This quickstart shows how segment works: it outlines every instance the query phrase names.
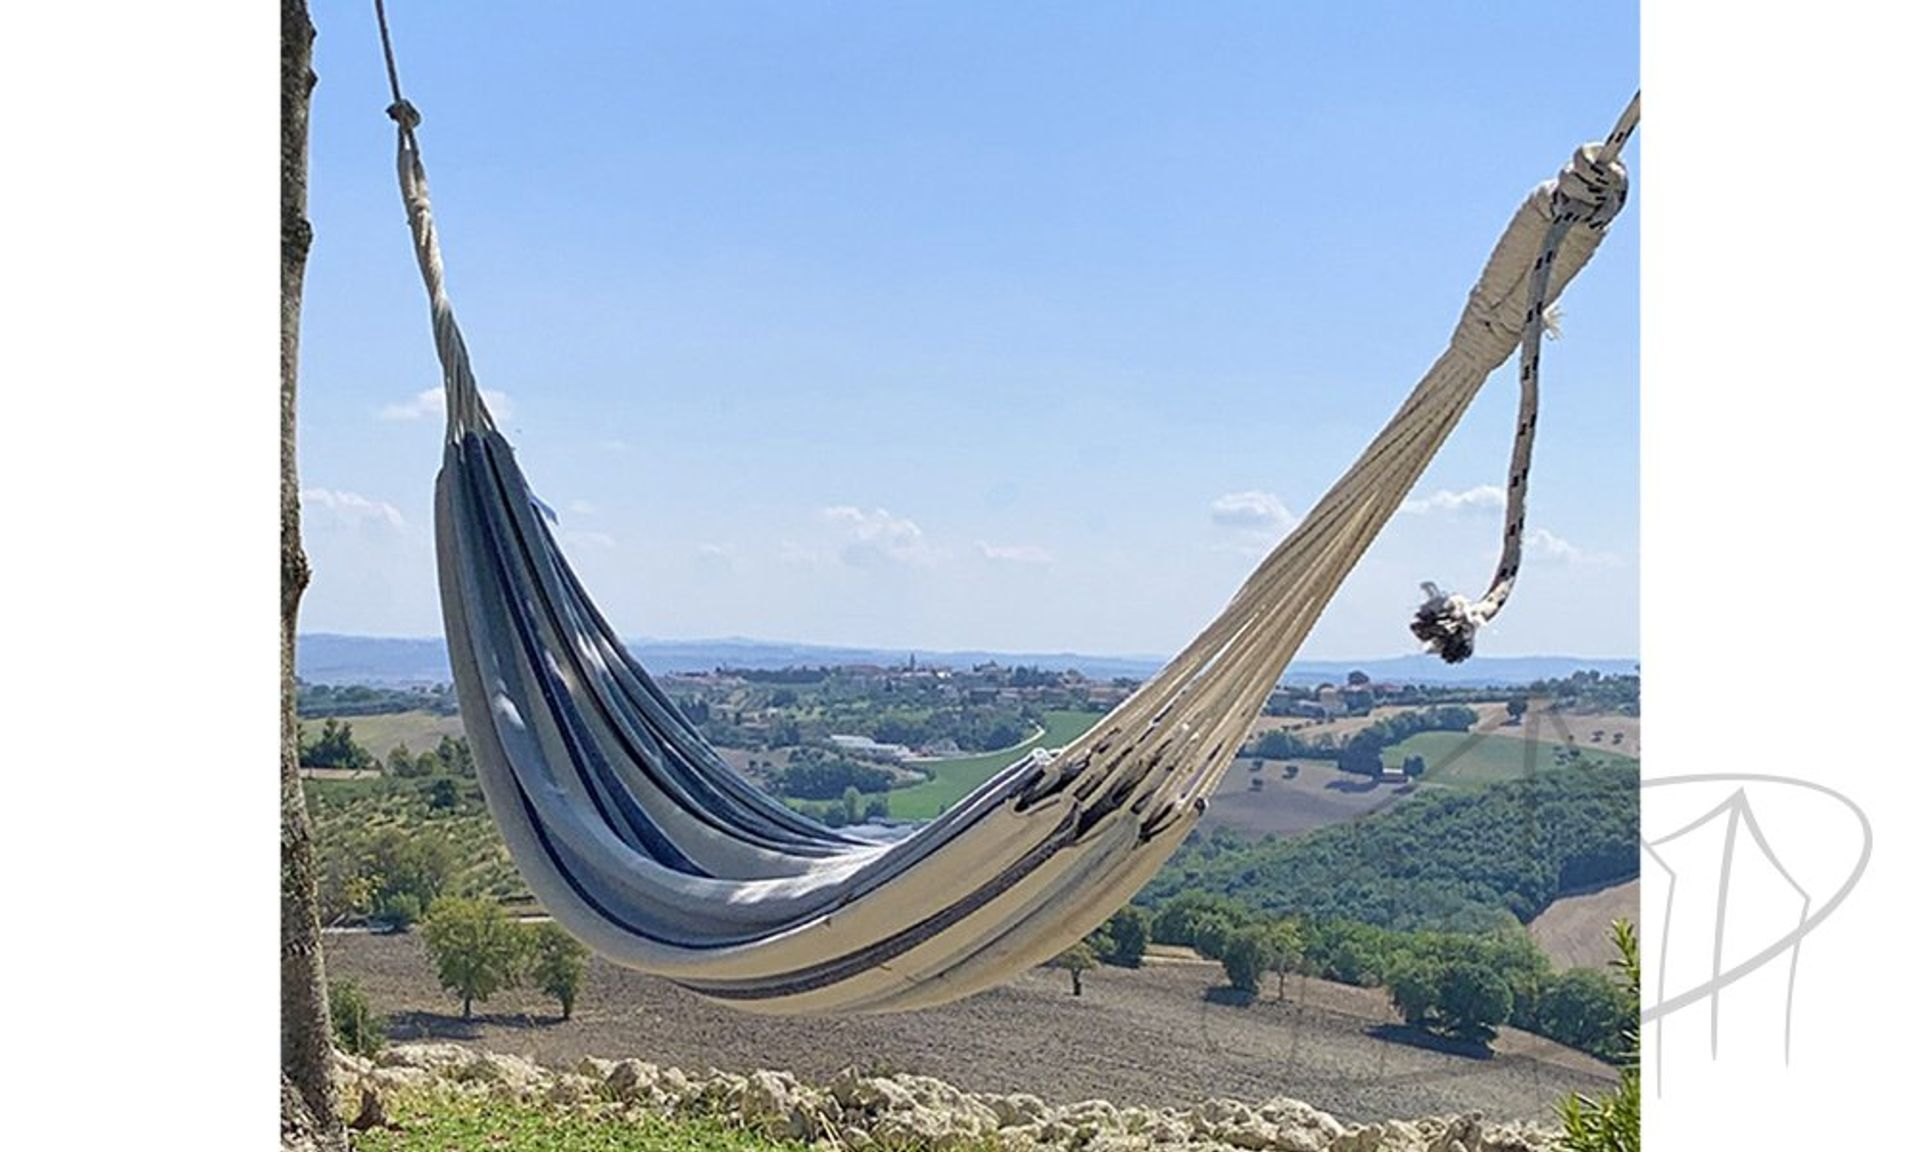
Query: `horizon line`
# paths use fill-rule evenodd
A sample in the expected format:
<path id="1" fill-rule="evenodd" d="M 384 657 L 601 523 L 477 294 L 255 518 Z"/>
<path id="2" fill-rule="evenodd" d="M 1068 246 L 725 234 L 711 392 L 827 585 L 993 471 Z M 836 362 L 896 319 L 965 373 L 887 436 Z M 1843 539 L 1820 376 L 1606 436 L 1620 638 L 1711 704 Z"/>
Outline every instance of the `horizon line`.
<path id="1" fill-rule="evenodd" d="M 941 654 L 970 653 L 1016 656 L 1082 657 L 1094 659 L 1163 662 L 1172 658 L 1172 654 L 1087 652 L 1070 649 L 1003 649 L 986 646 L 959 648 L 849 642 L 770 639 L 734 635 L 681 638 L 644 636 L 620 637 L 622 643 L 667 645 L 742 644 L 776 647 L 862 650 L 889 652 Z M 1475 655 L 1473 661 L 1520 660 L 1549 660 L 1623 662 L 1641 663 L 1638 655 L 1603 655 L 1539 652 L 1509 655 Z M 360 640 L 446 643 L 444 635 L 403 635 L 318 630 L 297 633 L 295 638 L 332 637 Z M 1295 656 L 1288 666 L 1297 663 L 1376 663 L 1433 655 L 1419 650 L 1384 656 Z"/>

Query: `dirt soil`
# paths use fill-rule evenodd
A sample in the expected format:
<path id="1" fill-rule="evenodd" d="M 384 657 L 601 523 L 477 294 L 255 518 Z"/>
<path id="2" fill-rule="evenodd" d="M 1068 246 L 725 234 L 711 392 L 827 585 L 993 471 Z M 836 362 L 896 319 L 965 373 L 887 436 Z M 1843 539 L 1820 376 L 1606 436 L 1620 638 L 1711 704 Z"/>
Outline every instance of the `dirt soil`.
<path id="1" fill-rule="evenodd" d="M 1259 1101 L 1280 1094 L 1307 1101 L 1349 1122 L 1477 1110 L 1494 1119 L 1552 1119 L 1556 1101 L 1570 1091 L 1601 1091 L 1615 1079 L 1607 1065 L 1525 1033 L 1503 1032 L 1491 1057 L 1440 1051 L 1397 1026 L 1383 993 L 1291 977 L 1285 1003 L 1268 996 L 1249 1007 L 1229 1002 L 1215 964 L 1155 963 L 1136 971 L 1102 968 L 1087 975 L 1084 997 L 1069 996 L 1065 973 L 1040 969 L 965 1002 L 902 1016 L 795 1019 L 753 1016 L 700 1000 L 664 981 L 593 959 L 574 1020 L 560 1022 L 553 1001 L 519 992 L 501 995 L 462 1022 L 456 1001 L 436 986 L 418 935 L 329 934 L 325 939 L 328 975 L 358 980 L 377 1010 L 391 1017 L 394 1039 L 453 1039 L 563 1067 L 586 1055 L 638 1058 L 688 1069 L 784 1069 L 816 1082 L 849 1065 L 873 1072 L 929 1074 L 976 1092 L 1031 1092 L 1054 1104 L 1101 1097 L 1118 1105 L 1189 1106 L 1214 1095 Z"/>
<path id="2" fill-rule="evenodd" d="M 1385 784 L 1336 769 L 1327 761 L 1265 761 L 1260 773 L 1252 772 L 1253 759 L 1241 758 L 1234 762 L 1209 800 L 1200 828 L 1226 827 L 1256 837 L 1272 833 L 1291 838 L 1325 825 L 1350 821 L 1412 795 L 1415 787 Z M 1255 791 L 1253 780 L 1260 779 L 1263 787 Z"/>
<path id="3" fill-rule="evenodd" d="M 1555 901 L 1528 925 L 1528 933 L 1558 967 L 1581 967 L 1604 968 L 1616 957 L 1610 926 L 1613 920 L 1621 918 L 1639 924 L 1640 882 L 1636 879 L 1586 893 L 1563 897 Z"/>

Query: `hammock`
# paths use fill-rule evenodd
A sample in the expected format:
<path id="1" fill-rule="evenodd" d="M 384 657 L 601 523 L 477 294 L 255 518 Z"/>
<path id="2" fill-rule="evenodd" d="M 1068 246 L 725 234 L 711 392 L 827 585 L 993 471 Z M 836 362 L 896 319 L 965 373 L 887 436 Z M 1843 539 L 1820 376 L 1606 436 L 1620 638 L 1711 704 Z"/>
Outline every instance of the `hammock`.
<path id="1" fill-rule="evenodd" d="M 1509 491 L 1523 497 L 1544 310 L 1594 253 L 1626 195 L 1619 150 L 1638 119 L 1638 96 L 1607 143 L 1582 147 L 1563 171 L 1524 200 L 1490 257 L 1447 348 L 1362 456 L 1253 573 L 1216 620 L 1163 669 L 1078 740 L 1055 752 L 1033 751 L 906 838 L 884 844 L 818 824 L 769 797 L 729 767 L 624 647 L 561 553 L 540 505 L 484 405 L 449 301 L 416 133 L 418 116 L 393 81 L 400 186 L 428 296 L 447 398 L 446 439 L 435 504 L 438 569 L 453 676 L 482 791 L 528 887 L 554 919 L 601 955 L 745 1010 L 789 1015 L 916 1010 L 973 994 L 1053 957 L 1100 925 L 1146 883 L 1193 827 L 1279 677 L 1339 584 L 1395 511 L 1491 371 L 1522 345 L 1523 402 Z M 1490 592 L 1477 603 L 1431 591 L 1414 629 L 1443 655 L 1470 652 L 1472 633 L 1503 604 L 1518 566 L 1521 517 L 1511 501 L 1505 553 Z"/>

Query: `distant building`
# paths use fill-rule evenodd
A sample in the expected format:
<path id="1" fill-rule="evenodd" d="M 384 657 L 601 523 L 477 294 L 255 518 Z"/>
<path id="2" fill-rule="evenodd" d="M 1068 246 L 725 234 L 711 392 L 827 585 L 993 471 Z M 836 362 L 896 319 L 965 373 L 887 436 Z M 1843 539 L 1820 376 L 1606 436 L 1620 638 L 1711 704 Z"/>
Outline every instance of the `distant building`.
<path id="1" fill-rule="evenodd" d="M 883 760 L 895 761 L 903 759 L 912 755 L 912 750 L 904 745 L 877 742 L 867 736 L 834 734 L 829 736 L 829 740 L 844 751 Z"/>

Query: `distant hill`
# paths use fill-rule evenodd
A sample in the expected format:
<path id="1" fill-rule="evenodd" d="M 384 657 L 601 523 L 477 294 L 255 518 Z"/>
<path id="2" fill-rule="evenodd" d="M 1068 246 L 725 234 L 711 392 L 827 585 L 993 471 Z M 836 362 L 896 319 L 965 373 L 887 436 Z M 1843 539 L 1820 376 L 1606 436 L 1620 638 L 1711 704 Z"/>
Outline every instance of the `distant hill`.
<path id="1" fill-rule="evenodd" d="M 898 664 L 912 656 L 921 664 L 969 667 L 990 661 L 1059 671 L 1074 669 L 1092 678 L 1148 677 L 1160 668 L 1164 658 L 1148 656 L 1105 656 L 1068 653 L 1023 653 L 865 648 L 769 642 L 737 638 L 677 641 L 644 639 L 627 641 L 629 649 L 648 669 L 663 673 L 705 671 L 720 667 L 775 669 L 801 665 Z M 1448 665 L 1429 655 L 1406 655 L 1386 659 L 1295 662 L 1284 675 L 1287 682 L 1342 682 L 1349 671 L 1358 670 L 1379 681 L 1467 685 L 1523 684 L 1587 669 L 1616 674 L 1637 671 L 1638 662 L 1631 659 L 1587 659 L 1561 656 L 1477 657 L 1461 665 Z M 393 638 L 314 633 L 299 637 L 297 674 L 310 683 L 349 684 L 441 683 L 451 679 L 444 641 L 438 638 Z"/>
<path id="2" fill-rule="evenodd" d="M 1390 808 L 1291 839 L 1190 838 L 1142 891 L 1139 901 L 1152 905 L 1190 891 L 1228 896 L 1269 914 L 1302 916 L 1317 921 L 1350 920 L 1397 930 L 1489 931 L 1515 919 L 1528 923 L 1561 896 L 1639 874 L 1639 765 L 1624 761 L 1555 771 L 1470 789 L 1445 787 L 1421 792 Z"/>

